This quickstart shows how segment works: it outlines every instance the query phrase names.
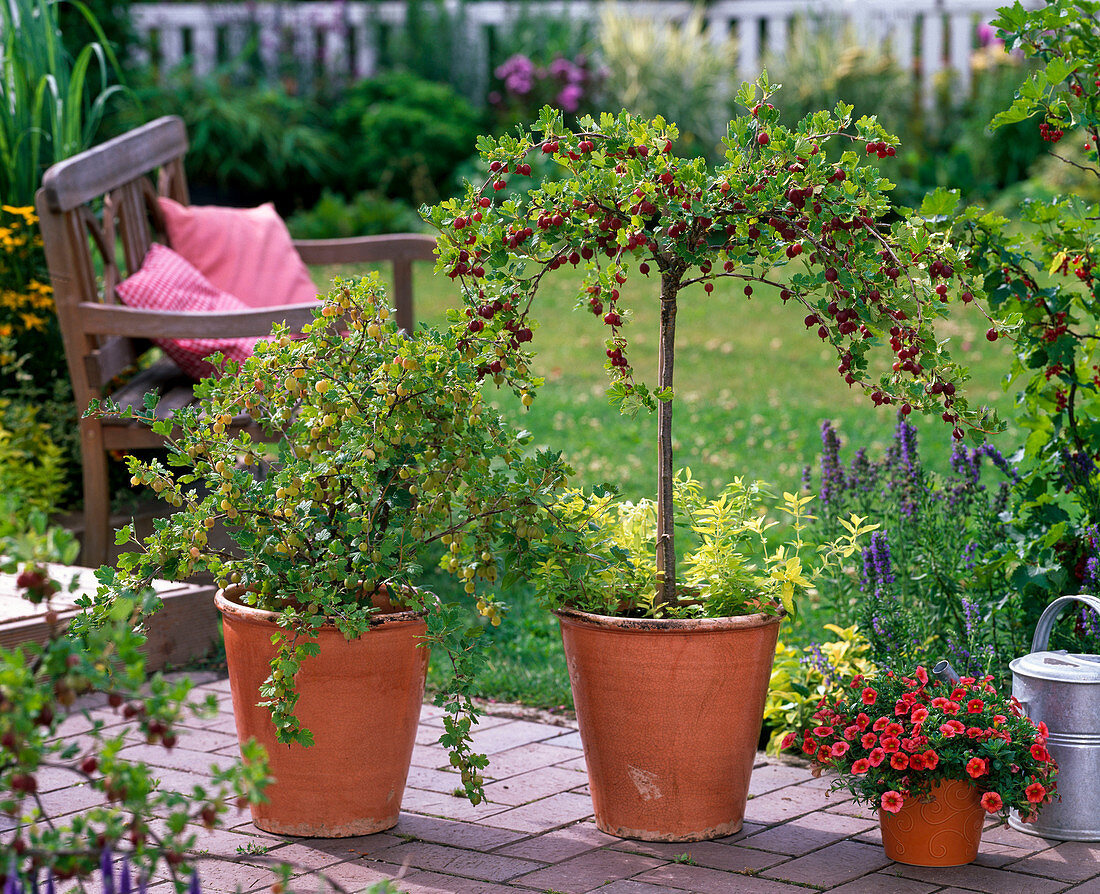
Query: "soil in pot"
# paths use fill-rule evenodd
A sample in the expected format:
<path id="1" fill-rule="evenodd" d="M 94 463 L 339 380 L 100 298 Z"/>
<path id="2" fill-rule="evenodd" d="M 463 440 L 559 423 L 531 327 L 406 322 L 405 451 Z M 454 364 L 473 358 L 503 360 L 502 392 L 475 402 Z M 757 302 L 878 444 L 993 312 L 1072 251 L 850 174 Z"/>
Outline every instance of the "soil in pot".
<path id="1" fill-rule="evenodd" d="M 268 676 L 276 648 L 271 641 L 277 615 L 239 604 L 222 592 L 214 598 L 223 617 L 227 662 L 239 741 L 254 738 L 267 749 L 272 784 L 265 790 L 270 802 L 251 806 L 255 826 L 273 833 L 318 837 L 341 837 L 379 832 L 396 824 L 410 764 L 424 691 L 430 649 L 420 645 L 427 625 L 417 612 L 407 611 L 379 615 L 368 634 L 350 642 L 334 627 L 317 631 L 320 654 L 305 659 L 294 681 L 300 697 L 295 712 L 303 727 L 313 732 L 313 746 L 278 744 L 268 709 L 260 705 L 259 687 Z"/>
<path id="2" fill-rule="evenodd" d="M 716 619 L 656 620 L 609 617 L 561 610 L 559 618 L 598 828 L 615 836 L 654 841 L 696 841 L 729 835 L 741 829 L 780 620 L 764 615 Z"/>
<path id="3" fill-rule="evenodd" d="M 890 860 L 910 865 L 946 867 L 964 865 L 974 861 L 978 853 L 986 814 L 980 803 L 981 793 L 974 787 L 960 780 L 945 780 L 936 784 L 926 796 L 906 798 L 898 813 L 892 813 L 882 810 L 879 815 L 885 853 Z"/>

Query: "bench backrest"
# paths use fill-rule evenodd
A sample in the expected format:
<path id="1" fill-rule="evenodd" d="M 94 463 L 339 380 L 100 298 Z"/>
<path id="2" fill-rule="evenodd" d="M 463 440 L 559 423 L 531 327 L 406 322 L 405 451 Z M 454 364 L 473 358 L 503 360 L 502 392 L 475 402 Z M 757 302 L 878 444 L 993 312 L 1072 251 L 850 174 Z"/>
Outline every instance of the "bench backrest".
<path id="1" fill-rule="evenodd" d="M 78 408 L 82 411 L 110 380 L 131 365 L 148 347 L 147 340 L 90 334 L 83 326 L 79 304 L 86 302 L 118 304 L 115 288 L 120 279 L 139 269 L 154 238 L 164 238 L 165 226 L 156 198 L 164 195 L 187 205 L 189 198 L 183 163 L 188 144 L 185 126 L 181 118 L 173 116 L 158 119 L 53 166 L 45 175 L 36 202 L 62 338 Z"/>

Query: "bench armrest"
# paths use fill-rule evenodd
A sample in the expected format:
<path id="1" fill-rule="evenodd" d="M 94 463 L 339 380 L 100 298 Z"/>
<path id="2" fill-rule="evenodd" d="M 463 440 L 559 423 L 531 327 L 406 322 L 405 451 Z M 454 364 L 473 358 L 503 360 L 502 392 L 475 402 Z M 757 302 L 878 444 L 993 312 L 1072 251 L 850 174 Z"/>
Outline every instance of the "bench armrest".
<path id="1" fill-rule="evenodd" d="M 292 331 L 300 331 L 303 326 L 313 320 L 313 312 L 317 304 L 285 305 L 244 311 L 183 313 L 125 307 L 120 305 L 104 305 L 92 302 L 86 302 L 79 305 L 82 327 L 87 334 L 153 339 L 258 337 L 269 335 L 275 322 L 285 322 Z"/>

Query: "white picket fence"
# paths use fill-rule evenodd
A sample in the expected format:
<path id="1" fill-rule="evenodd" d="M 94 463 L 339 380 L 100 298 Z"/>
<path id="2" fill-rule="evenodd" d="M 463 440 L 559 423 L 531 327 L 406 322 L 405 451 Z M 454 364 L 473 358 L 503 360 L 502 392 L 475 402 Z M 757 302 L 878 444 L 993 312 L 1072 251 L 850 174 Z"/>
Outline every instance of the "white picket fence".
<path id="1" fill-rule="evenodd" d="M 401 0 L 250 0 L 237 3 L 177 2 L 131 4 L 130 13 L 138 36 L 145 38 L 145 60 L 165 74 L 185 63 L 200 75 L 235 57 L 253 39 L 265 67 L 272 72 L 293 60 L 301 76 L 366 77 L 377 69 L 380 34 L 404 23 L 407 3 Z M 764 52 L 782 56 L 792 24 L 801 16 L 824 16 L 849 23 L 864 42 L 889 47 L 899 65 L 919 79 L 925 96 L 938 73 L 948 68 L 956 72 L 963 91 L 970 85 L 972 51 L 978 46 L 977 28 L 993 19 L 999 0 L 715 0 L 702 8 L 711 34 L 718 38 L 731 34 L 737 37 L 739 76 L 753 79 L 759 72 Z M 489 80 L 489 35 L 525 14 L 582 18 L 598 16 L 601 0 L 443 0 L 450 21 L 458 23 L 475 84 L 483 87 Z M 687 17 L 697 5 L 681 0 L 623 0 L 619 8 L 627 14 L 676 22 Z"/>

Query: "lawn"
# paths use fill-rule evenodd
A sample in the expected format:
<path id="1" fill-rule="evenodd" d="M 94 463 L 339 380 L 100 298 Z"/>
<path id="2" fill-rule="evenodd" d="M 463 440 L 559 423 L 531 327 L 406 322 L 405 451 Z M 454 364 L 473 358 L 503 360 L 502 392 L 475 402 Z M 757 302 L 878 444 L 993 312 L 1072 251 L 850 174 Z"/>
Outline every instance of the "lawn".
<path id="1" fill-rule="evenodd" d="M 840 431 L 849 457 L 862 445 L 875 457 L 887 446 L 897 421 L 894 410 L 874 407 L 860 391 L 849 389 L 836 373 L 836 356 L 802 326 L 803 313 L 760 288 L 748 301 L 733 281 L 723 281 L 709 298 L 701 290 L 682 301 L 678 314 L 675 448 L 678 466 L 686 466 L 714 490 L 737 475 L 768 481 L 777 490 L 798 490 L 806 466 L 816 468 L 822 422 L 829 418 Z M 533 433 L 535 445 L 561 450 L 577 472 L 578 485 L 612 484 L 631 499 L 655 494 L 655 417 L 644 413 L 634 418 L 622 416 L 606 402 L 603 340 L 605 327 L 589 314 L 573 309 L 579 275 L 562 270 L 544 284 L 534 311 L 539 324 L 533 343 L 537 370 L 547 381 L 528 411 L 507 391 L 494 398 L 506 416 Z M 502 626 L 484 637 L 492 657 L 478 684 L 485 696 L 543 706 L 568 705 L 570 696 L 556 622 L 535 606 L 529 592 L 519 589 L 506 595 L 512 611 Z M 978 314 L 942 330 L 950 338 L 953 354 L 972 369 L 970 400 L 995 406 L 1011 425 L 992 441 L 1007 454 L 1014 450 L 1019 436 L 1011 424 L 1012 398 L 1000 387 L 1010 360 L 1010 344 L 985 340 L 988 322 Z M 656 369 L 657 285 L 637 277 L 625 286 L 623 304 L 635 311 L 628 332 L 639 376 Z M 444 325 L 447 310 L 458 303 L 458 290 L 446 277 L 433 277 L 429 265 L 419 265 L 415 287 L 417 320 Z M 921 451 L 931 468 L 947 469 L 951 450 L 950 431 L 938 417 L 914 420 L 921 433 Z M 800 634 L 811 640 L 825 620 L 806 615 Z M 317 270 L 316 281 L 325 283 L 334 271 Z M 451 585 L 442 575 L 432 582 L 441 589 Z"/>

